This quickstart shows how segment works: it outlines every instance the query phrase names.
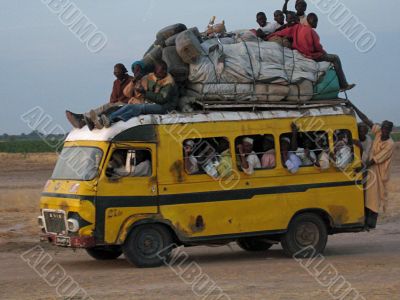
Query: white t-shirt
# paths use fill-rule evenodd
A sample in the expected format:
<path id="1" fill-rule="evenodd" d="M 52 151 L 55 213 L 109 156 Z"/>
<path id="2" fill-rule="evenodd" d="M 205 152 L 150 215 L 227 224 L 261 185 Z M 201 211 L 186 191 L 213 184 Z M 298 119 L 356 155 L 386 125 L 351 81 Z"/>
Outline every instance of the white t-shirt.
<path id="1" fill-rule="evenodd" d="M 302 164 L 302 162 L 300 158 L 295 154 L 293 153 L 289 153 L 289 155 L 288 159 L 285 163 L 287 168 L 289 172 L 293 174 L 297 173 Z"/>
<path id="2" fill-rule="evenodd" d="M 302 15 L 304 16 L 299 17 L 300 23 L 300 24 L 304 25 L 308 25 L 307 16 L 307 14 Z"/>
<path id="3" fill-rule="evenodd" d="M 151 176 L 151 164 L 149 160 L 146 160 L 142 162 L 135 166 L 133 172 L 131 172 L 131 170 L 125 168 L 127 167 L 120 167 L 113 170 L 113 173 L 119 176 L 125 177 L 129 176 L 134 177 L 147 177 Z"/>
<path id="4" fill-rule="evenodd" d="M 147 177 L 151 176 L 151 164 L 149 160 L 146 160 L 142 162 L 135 166 L 133 174 L 134 177 Z"/>
<path id="5" fill-rule="evenodd" d="M 320 154 L 319 159 L 320 169 L 323 170 L 328 170 L 330 167 L 330 159 L 329 154 L 324 151 Z"/>
<path id="6" fill-rule="evenodd" d="M 192 155 L 190 155 L 189 158 L 189 160 L 191 164 L 191 167 L 186 171 L 190 174 L 194 174 L 199 172 L 199 169 L 198 162 L 197 158 Z"/>
<path id="7" fill-rule="evenodd" d="M 302 166 L 313 166 L 315 161 L 317 160 L 317 157 L 314 151 L 310 150 L 310 158 L 306 156 L 304 148 L 299 148 L 296 150 L 296 154 L 300 159 L 302 163 Z"/>
<path id="8" fill-rule="evenodd" d="M 280 26 L 277 22 L 273 21 L 275 22 L 267 22 L 267 25 L 264 27 L 259 28 L 265 33 L 267 34 L 272 33 L 274 33 Z"/>
<path id="9" fill-rule="evenodd" d="M 261 164 L 260 160 L 255 152 L 253 150 L 246 158 L 246 159 L 249 165 L 249 167 L 248 169 L 242 168 L 245 174 L 251 175 L 253 174 L 255 169 L 261 169 Z"/>
<path id="10" fill-rule="evenodd" d="M 336 167 L 341 170 L 343 170 L 351 163 L 352 159 L 352 153 L 351 148 L 347 145 L 345 145 L 338 150 L 336 154 Z"/>

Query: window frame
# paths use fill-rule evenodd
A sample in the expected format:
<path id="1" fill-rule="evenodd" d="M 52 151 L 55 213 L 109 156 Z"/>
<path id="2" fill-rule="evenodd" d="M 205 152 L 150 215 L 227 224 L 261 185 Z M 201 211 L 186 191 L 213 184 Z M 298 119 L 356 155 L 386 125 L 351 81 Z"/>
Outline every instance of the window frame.
<path id="1" fill-rule="evenodd" d="M 138 146 L 137 148 L 128 146 L 123 146 L 125 147 L 116 147 L 113 149 L 111 149 L 110 154 L 107 159 L 104 166 L 104 176 L 109 179 L 112 177 L 108 176 L 107 177 L 107 173 L 108 165 L 112 158 L 115 151 L 122 150 L 127 150 L 125 151 L 133 150 L 137 151 L 139 150 L 146 151 L 150 152 L 151 162 L 150 160 L 151 170 L 151 174 L 148 176 L 121 176 L 121 178 L 131 178 L 135 179 L 142 178 L 149 178 L 153 177 L 155 173 L 154 170 L 154 159 L 153 152 L 151 148 Z"/>
<path id="2" fill-rule="evenodd" d="M 317 131 L 301 131 L 297 133 L 299 134 L 303 134 L 306 136 L 308 136 L 310 132 L 314 135 L 323 133 L 328 144 L 327 146 L 329 150 L 330 153 L 331 151 L 331 145 L 330 141 L 329 132 L 325 130 L 319 130 Z M 288 170 L 283 160 L 281 148 L 281 139 L 290 135 L 290 139 L 291 138 L 292 132 L 288 132 L 286 133 L 281 133 L 279 136 L 279 147 L 280 153 L 281 167 L 286 170 Z M 301 165 L 298 171 L 311 168 L 314 169 L 316 168 L 315 164 L 311 165 L 306 165 L 308 166 Z M 330 159 L 330 168 L 332 167 L 332 163 Z M 317 151 L 322 151 L 322 149 L 318 149 Z M 298 148 L 303 148 L 301 147 L 300 147 L 298 144 Z M 314 152 L 317 149 L 313 149 Z M 298 136 L 298 140 L 299 142 L 299 138 Z M 294 151 L 290 151 L 288 152 L 292 152 Z M 318 161 L 318 157 L 317 155 L 317 159 Z"/>
<path id="3" fill-rule="evenodd" d="M 272 133 L 262 133 L 258 134 L 251 134 L 236 136 L 234 141 L 235 149 L 236 166 L 239 172 L 245 173 L 242 168 L 241 165 L 240 155 L 237 150 L 237 146 L 241 143 L 238 142 L 239 139 L 247 138 L 246 137 L 250 138 L 259 137 L 261 138 L 266 136 L 270 136 L 272 137 L 274 141 L 275 159 L 275 164 L 274 168 L 260 168 L 254 169 L 254 174 L 261 172 L 277 170 L 278 166 L 278 160 L 276 142 L 276 135 Z M 261 164 L 262 164 L 262 156 L 266 153 L 264 152 L 255 152 L 253 147 L 253 150 L 256 154 L 259 159 Z M 260 157 L 259 155 L 261 155 L 261 159 Z"/>
<path id="4" fill-rule="evenodd" d="M 197 141 L 195 140 L 201 140 L 203 141 L 209 139 L 226 139 L 229 143 L 229 151 L 231 152 L 232 168 L 233 170 L 234 166 L 234 158 L 232 154 L 232 150 L 231 146 L 232 146 L 231 140 L 229 137 L 225 136 L 219 136 L 217 137 L 213 137 L 195 138 L 188 138 L 184 139 L 181 145 L 182 149 L 182 154 L 183 170 L 184 174 L 190 178 L 193 178 L 206 175 L 204 176 L 211 177 L 204 170 L 201 165 L 198 165 L 199 169 L 199 171 L 201 170 L 203 171 L 191 174 L 187 171 L 187 170 L 185 166 L 185 154 L 184 150 L 185 144 L 187 141 L 192 140 Z M 220 157 L 219 153 L 216 157 Z M 198 155 L 194 157 L 197 159 Z M 196 149 L 196 147 L 193 148 Z M 196 146 L 196 141 L 195 143 Z"/>

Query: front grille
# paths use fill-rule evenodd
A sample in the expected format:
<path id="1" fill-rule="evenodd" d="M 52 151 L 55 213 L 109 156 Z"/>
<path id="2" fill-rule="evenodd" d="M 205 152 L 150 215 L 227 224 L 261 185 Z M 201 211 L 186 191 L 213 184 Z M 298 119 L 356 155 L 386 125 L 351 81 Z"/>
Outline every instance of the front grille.
<path id="1" fill-rule="evenodd" d="M 49 233 L 54 233 L 58 234 L 62 233 L 66 234 L 66 221 L 65 214 L 66 213 L 62 212 L 44 211 L 43 214 L 45 222 L 46 227 L 46 231 Z"/>

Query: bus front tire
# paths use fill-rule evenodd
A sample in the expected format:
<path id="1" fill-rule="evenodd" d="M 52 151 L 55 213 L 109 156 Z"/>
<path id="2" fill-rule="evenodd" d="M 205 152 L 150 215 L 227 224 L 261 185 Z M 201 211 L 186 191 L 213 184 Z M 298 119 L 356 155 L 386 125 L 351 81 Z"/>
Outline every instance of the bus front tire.
<path id="1" fill-rule="evenodd" d="M 143 225 L 133 228 L 123 246 L 123 251 L 126 258 L 131 264 L 137 267 L 143 268 L 158 267 L 167 263 L 172 251 L 172 238 L 170 232 L 164 226 L 157 224 L 146 224 L 148 225 Z"/>
<path id="2" fill-rule="evenodd" d="M 257 252 L 266 251 L 270 249 L 273 245 L 273 244 L 267 242 L 262 239 L 258 238 L 243 238 L 245 239 L 241 239 L 237 240 L 237 243 L 240 248 L 246 251 L 253 252 Z"/>
<path id="3" fill-rule="evenodd" d="M 86 252 L 93 258 L 97 260 L 111 260 L 116 259 L 120 256 L 122 255 L 122 250 L 120 246 L 98 246 L 100 247 L 95 247 L 86 249 Z"/>
<path id="4" fill-rule="evenodd" d="M 285 254 L 289 257 L 308 258 L 313 257 L 318 254 L 322 254 L 326 246 L 328 237 L 327 227 L 323 220 L 318 215 L 310 213 L 305 213 L 295 217 L 290 224 L 287 233 L 281 238 L 281 244 Z"/>

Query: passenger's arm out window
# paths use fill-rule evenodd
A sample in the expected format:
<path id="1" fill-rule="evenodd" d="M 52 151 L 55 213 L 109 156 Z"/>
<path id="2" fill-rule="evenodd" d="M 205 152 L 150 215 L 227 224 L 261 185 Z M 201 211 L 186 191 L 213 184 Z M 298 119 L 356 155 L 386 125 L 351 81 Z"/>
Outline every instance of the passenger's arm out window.
<path id="1" fill-rule="evenodd" d="M 109 178 L 114 179 L 124 177 L 150 177 L 152 173 L 151 152 L 146 149 L 116 149 L 113 153 L 107 167 L 106 174 Z"/>

